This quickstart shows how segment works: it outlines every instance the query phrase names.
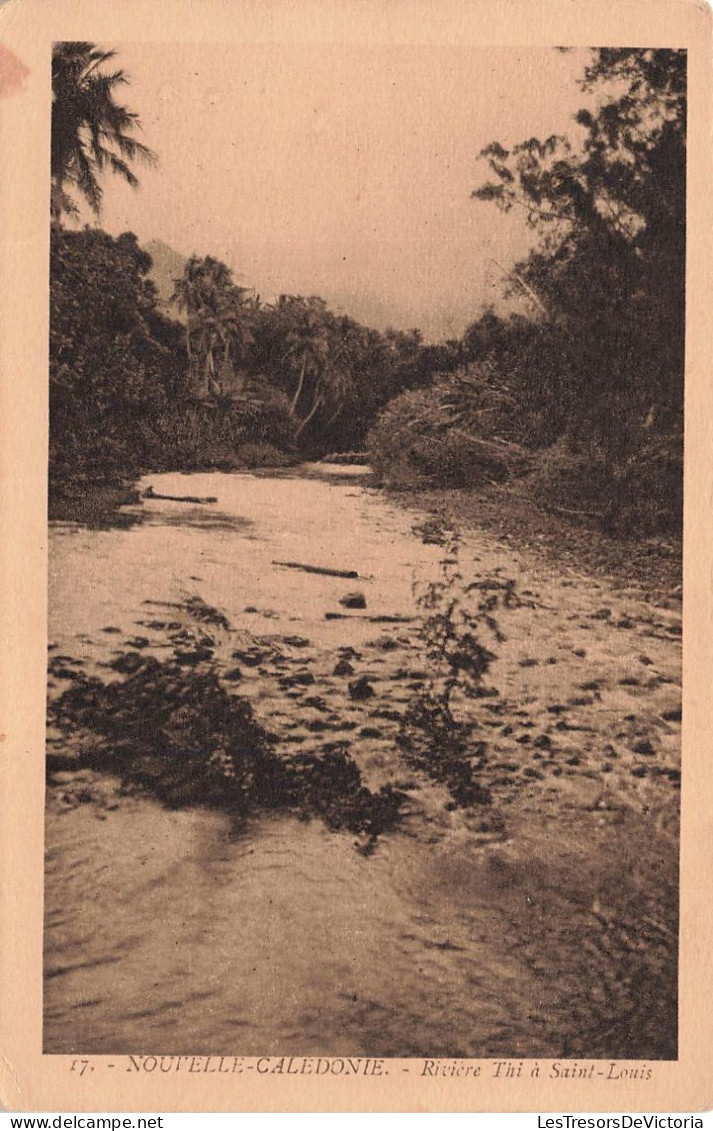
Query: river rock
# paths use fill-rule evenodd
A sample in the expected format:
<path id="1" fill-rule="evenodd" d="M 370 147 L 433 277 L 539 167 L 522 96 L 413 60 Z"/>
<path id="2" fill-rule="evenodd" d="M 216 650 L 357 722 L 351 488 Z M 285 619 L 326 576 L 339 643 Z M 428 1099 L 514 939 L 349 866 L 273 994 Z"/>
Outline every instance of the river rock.
<path id="1" fill-rule="evenodd" d="M 278 681 L 280 687 L 285 688 L 291 688 L 301 686 L 307 686 L 315 683 L 315 676 L 310 672 L 305 670 L 295 672 L 281 677 Z"/>
<path id="2" fill-rule="evenodd" d="M 387 635 L 383 635 L 369 642 L 369 646 L 385 651 L 391 651 L 396 650 L 401 646 L 398 640 L 391 636 Z"/>
<path id="3" fill-rule="evenodd" d="M 207 647 L 199 647 L 191 651 L 181 652 L 176 652 L 175 656 L 177 664 L 187 666 L 195 666 L 205 661 L 212 659 L 213 653 L 211 648 Z"/>
<path id="4" fill-rule="evenodd" d="M 673 702 L 664 707 L 661 713 L 661 717 L 666 721 L 673 722 L 680 722 L 682 718 L 682 707 L 680 702 Z"/>
<path id="5" fill-rule="evenodd" d="M 355 609 L 366 609 L 366 599 L 364 593 L 360 591 L 353 591 L 345 594 L 339 599 L 339 604 L 346 608 Z"/>
<path id="6" fill-rule="evenodd" d="M 374 696 L 375 692 L 367 676 L 363 676 L 356 680 L 350 681 L 349 686 L 349 693 L 352 699 L 359 700 L 365 700 Z"/>
<path id="7" fill-rule="evenodd" d="M 634 744 L 632 749 L 636 753 L 644 755 L 652 755 L 656 752 L 650 740 L 643 739 L 638 741 Z"/>
<path id="8" fill-rule="evenodd" d="M 122 674 L 134 674 L 143 666 L 144 660 L 138 652 L 128 652 L 122 654 L 110 663 L 109 667 Z"/>

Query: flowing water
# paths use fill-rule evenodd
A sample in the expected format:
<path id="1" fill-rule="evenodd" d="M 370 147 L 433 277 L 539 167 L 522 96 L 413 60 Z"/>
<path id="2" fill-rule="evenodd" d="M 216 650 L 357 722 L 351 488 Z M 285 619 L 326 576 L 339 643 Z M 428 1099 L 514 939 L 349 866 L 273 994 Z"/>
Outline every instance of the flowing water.
<path id="1" fill-rule="evenodd" d="M 663 779 L 631 777 L 629 761 L 619 780 L 626 804 L 602 804 L 601 740 L 586 746 L 583 765 L 552 766 L 553 778 L 526 765 L 493 789 L 505 822 L 499 835 L 483 834 L 475 818 L 455 811 L 437 783 L 403 783 L 411 799 L 402 826 L 380 837 L 373 853 L 360 852 L 354 834 L 286 813 L 253 814 L 245 821 L 203 807 L 172 808 L 105 775 L 83 770 L 49 776 L 47 823 L 45 1046 L 46 1052 L 512 1056 L 667 1056 L 675 1050 L 675 849 L 665 802 L 650 801 Z M 330 674 L 341 649 L 365 650 L 377 702 L 403 708 L 412 693 L 393 673 L 414 644 L 416 609 L 412 582 L 435 576 L 443 550 L 413 535 L 414 516 L 389 504 L 355 476 L 212 474 L 150 476 L 156 493 L 217 497 L 215 505 L 145 500 L 129 528 L 96 530 L 59 522 L 51 528 L 50 639 L 52 651 L 97 672 L 128 641 L 161 655 L 168 645 L 150 619 L 198 598 L 251 638 L 290 641 L 317 674 L 315 687 L 285 693 L 261 670 L 247 673 L 238 690 L 249 695 L 260 721 L 302 741 L 315 739 L 318 713 L 334 701 L 332 730 L 350 743 L 370 786 L 405 777 L 398 754 L 361 705 L 350 700 Z M 556 652 L 552 604 L 533 600 L 510 651 L 517 680 L 535 679 L 536 667 L 519 666 L 535 632 Z M 601 593 L 583 596 L 570 586 L 554 594 L 563 619 L 560 670 L 585 662 L 572 654 L 572 619 L 603 602 Z M 596 670 L 627 669 L 630 646 L 616 643 L 593 621 Z M 505 550 L 471 545 L 469 569 L 489 554 L 488 571 L 533 580 Z M 514 686 L 519 713 L 556 689 L 555 658 L 541 682 Z M 665 691 L 677 675 L 670 641 L 648 640 L 662 679 Z M 330 618 L 346 591 L 359 588 L 366 595 L 367 613 Z M 300 563 L 359 573 L 356 580 L 306 572 L 278 563 Z M 394 649 L 373 646 L 386 624 Z M 657 821 L 641 826 L 640 795 Z"/>

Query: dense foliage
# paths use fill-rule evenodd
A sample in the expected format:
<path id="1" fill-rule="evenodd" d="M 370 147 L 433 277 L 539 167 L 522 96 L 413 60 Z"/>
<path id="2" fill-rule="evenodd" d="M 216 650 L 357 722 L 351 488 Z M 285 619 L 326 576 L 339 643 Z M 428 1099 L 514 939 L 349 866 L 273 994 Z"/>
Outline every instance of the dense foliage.
<path id="1" fill-rule="evenodd" d="M 685 302 L 685 205 L 686 53 L 672 50 L 603 49 L 595 51 L 582 80 L 583 89 L 602 92 L 597 111 L 581 110 L 575 117 L 582 138 L 576 143 L 565 137 L 531 138 L 508 150 L 495 141 L 481 153 L 493 177 L 472 194 L 507 211 L 517 206 L 539 238 L 533 252 L 510 274 L 512 287 L 528 296 L 533 316 L 500 318 L 489 310 L 466 331 L 461 346 L 465 357 L 488 368 L 482 387 L 496 387 L 509 401 L 511 437 L 538 453 L 531 484 L 540 499 L 560 500 L 565 507 L 598 514 L 610 529 L 677 530 L 681 521 Z M 438 380 L 426 402 L 402 399 L 388 408 L 371 441 L 378 459 L 384 435 L 409 428 L 414 438 L 411 458 L 423 470 L 424 432 L 430 443 L 436 478 L 452 482 L 450 468 L 459 467 L 458 482 L 467 484 L 488 471 L 470 437 L 440 460 L 437 448 L 445 442 L 453 449 L 453 430 L 443 437 L 444 410 L 455 400 L 452 385 Z M 409 455 L 396 443 L 391 477 L 401 478 Z M 502 460 L 499 474 L 511 473 L 510 460 Z M 472 381 L 471 368 L 455 384 Z M 490 439 L 492 421 L 479 434 Z"/>
<path id="2" fill-rule="evenodd" d="M 50 476 L 54 488 L 83 476 L 94 480 L 113 479 L 144 469 L 174 469 L 275 461 L 277 448 L 289 450 L 296 429 L 286 398 L 271 387 L 247 387 L 239 398 L 213 398 L 209 403 L 196 398 L 191 384 L 183 326 L 164 317 L 157 309 L 155 287 L 148 277 L 152 261 L 130 233 L 114 239 L 96 228 L 75 232 L 54 229 L 51 244 L 50 375 Z"/>
<path id="3" fill-rule="evenodd" d="M 380 333 L 330 311 L 320 299 L 283 296 L 273 305 L 262 305 L 234 283 L 229 268 L 215 259 L 193 257 L 176 283 L 176 296 L 187 317 L 185 324 L 162 315 L 151 275 L 151 259 L 130 232 L 115 238 L 96 228 L 73 232 L 54 225 L 51 237 L 50 382 L 50 474 L 55 489 L 80 477 L 102 480 L 146 470 L 228 467 L 276 463 L 295 458 L 296 453 L 323 454 L 330 448 L 359 448 L 376 415 L 394 393 L 429 380 L 442 352 L 424 349 L 417 334 Z"/>

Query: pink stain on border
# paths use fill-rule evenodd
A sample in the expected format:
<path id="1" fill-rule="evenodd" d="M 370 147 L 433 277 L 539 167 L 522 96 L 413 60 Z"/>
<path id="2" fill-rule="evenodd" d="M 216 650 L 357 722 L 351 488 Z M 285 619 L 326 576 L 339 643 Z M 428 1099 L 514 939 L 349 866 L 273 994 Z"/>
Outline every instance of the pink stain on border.
<path id="1" fill-rule="evenodd" d="M 30 73 L 30 69 L 7 47 L 0 43 L 0 97 L 8 97 L 20 92 L 23 88 L 27 77 Z"/>

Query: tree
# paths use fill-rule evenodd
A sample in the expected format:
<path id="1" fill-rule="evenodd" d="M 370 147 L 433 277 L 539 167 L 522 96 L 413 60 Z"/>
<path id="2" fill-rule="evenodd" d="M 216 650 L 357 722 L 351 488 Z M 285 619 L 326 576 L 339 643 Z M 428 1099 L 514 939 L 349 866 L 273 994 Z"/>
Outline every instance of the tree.
<path id="1" fill-rule="evenodd" d="M 315 400 L 314 392 L 325 366 L 329 352 L 328 313 L 325 302 L 315 296 L 280 295 L 276 303 L 269 308 L 267 326 L 269 343 L 268 350 L 268 369 L 289 396 L 293 413 L 302 419 L 310 412 Z"/>
<path id="2" fill-rule="evenodd" d="M 132 135 L 140 126 L 138 115 L 118 103 L 114 95 L 115 89 L 129 81 L 123 70 L 108 71 L 101 69 L 116 56 L 115 50 L 103 50 L 88 42 L 63 42 L 54 46 L 52 60 L 52 78 L 53 98 L 51 120 L 51 209 L 53 220 L 58 223 L 62 213 L 77 215 L 79 207 L 70 192 L 75 189 L 81 193 L 95 214 L 100 212 L 102 193 L 99 175 L 106 168 L 120 176 L 134 188 L 139 184 L 131 166 L 131 162 L 153 163 L 156 155 Z"/>
<path id="3" fill-rule="evenodd" d="M 556 364 L 557 380 L 550 385 L 567 411 L 566 432 L 576 443 L 593 445 L 610 463 L 613 487 L 634 491 L 633 465 L 653 460 L 665 468 L 670 490 L 672 467 L 681 467 L 684 348 L 686 81 L 686 53 L 672 49 L 596 49 L 579 85 L 599 98 L 598 105 L 578 111 L 579 141 L 564 137 L 530 138 L 509 150 L 494 141 L 481 152 L 494 178 L 474 190 L 475 198 L 493 202 L 504 211 L 522 207 L 527 224 L 539 235 L 538 245 L 517 269 L 517 277 L 537 296 L 544 314 L 540 333 L 558 348 L 550 353 Z"/>
<path id="4" fill-rule="evenodd" d="M 53 480 L 71 477 L 86 470 L 96 478 L 120 468 L 121 474 L 131 471 L 141 457 L 141 438 L 153 417 L 180 396 L 175 376 L 186 368 L 179 328 L 158 312 L 156 288 L 148 276 L 152 261 L 131 232 L 114 238 L 99 229 L 87 228 L 77 232 L 54 226 L 51 233 L 50 283 L 50 472 Z"/>
<path id="5" fill-rule="evenodd" d="M 213 394 L 221 391 L 216 380 L 216 356 L 219 352 L 225 369 L 241 363 L 246 349 L 252 338 L 250 319 L 255 306 L 247 298 L 248 290 L 234 284 L 231 270 L 224 263 L 209 256 L 201 258 L 194 255 L 186 262 L 182 276 L 176 279 L 172 299 L 186 315 L 186 347 L 190 366 L 196 375 L 199 371 Z"/>
<path id="6" fill-rule="evenodd" d="M 576 147 L 565 137 L 531 138 L 508 151 L 495 141 L 481 152 L 497 179 L 477 188 L 474 197 L 493 201 L 506 212 L 517 205 L 525 210 L 526 221 L 540 236 L 539 245 L 519 269 L 524 280 L 542 300 L 551 318 L 573 319 L 596 328 L 601 347 L 614 344 L 623 318 L 629 332 L 653 320 L 661 327 L 655 336 L 668 368 L 681 368 L 684 306 L 685 200 L 685 132 L 686 126 L 685 53 L 671 50 L 602 49 L 595 52 L 580 84 L 587 90 L 619 86 L 619 93 L 606 99 L 595 112 L 584 108 L 575 117 L 584 132 L 581 144 Z"/>

